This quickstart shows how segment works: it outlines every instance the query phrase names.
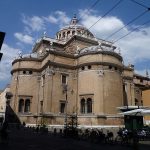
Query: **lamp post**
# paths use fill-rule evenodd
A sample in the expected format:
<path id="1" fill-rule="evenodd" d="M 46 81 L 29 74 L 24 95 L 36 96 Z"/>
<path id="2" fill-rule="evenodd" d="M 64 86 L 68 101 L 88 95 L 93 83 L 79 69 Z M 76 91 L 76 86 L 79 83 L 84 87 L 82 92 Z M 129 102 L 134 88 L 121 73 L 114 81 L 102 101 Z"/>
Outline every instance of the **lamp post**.
<path id="1" fill-rule="evenodd" d="M 37 96 L 37 106 L 36 110 L 37 108 L 35 117 L 36 127 L 38 124 L 39 110 L 40 98 L 40 86 L 41 76 L 39 74 L 37 77 L 38 88 L 37 91 L 38 91 Z"/>
<path id="2" fill-rule="evenodd" d="M 67 120 L 68 122 L 67 117 L 67 105 L 68 101 L 67 96 L 68 98 L 67 91 L 67 84 L 65 84 L 64 86 L 63 84 L 63 89 L 65 93 L 65 115 L 64 126 L 66 130 L 68 125 Z"/>

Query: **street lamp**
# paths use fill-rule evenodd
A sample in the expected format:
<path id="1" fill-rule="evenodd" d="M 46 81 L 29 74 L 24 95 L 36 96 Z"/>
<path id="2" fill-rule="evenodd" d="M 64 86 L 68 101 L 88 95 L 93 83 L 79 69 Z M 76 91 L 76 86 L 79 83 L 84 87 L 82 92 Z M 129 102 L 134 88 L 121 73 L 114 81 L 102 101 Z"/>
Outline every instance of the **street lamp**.
<path id="1" fill-rule="evenodd" d="M 63 90 L 65 93 L 65 118 L 64 123 L 65 121 L 64 126 L 67 130 L 68 123 L 67 125 L 67 105 L 68 101 L 67 96 L 68 98 L 67 91 L 67 86 L 68 88 L 67 84 L 63 84 Z"/>

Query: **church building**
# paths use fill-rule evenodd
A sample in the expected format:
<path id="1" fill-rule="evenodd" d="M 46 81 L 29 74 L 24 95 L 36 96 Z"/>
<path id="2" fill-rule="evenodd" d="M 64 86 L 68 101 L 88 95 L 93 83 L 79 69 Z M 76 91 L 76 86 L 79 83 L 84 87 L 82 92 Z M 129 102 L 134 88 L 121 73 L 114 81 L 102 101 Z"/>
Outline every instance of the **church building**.
<path id="1" fill-rule="evenodd" d="M 78 19 L 74 15 L 69 25 L 62 28 L 57 32 L 55 38 L 51 38 L 44 34 L 34 45 L 31 54 L 27 54 L 19 57 L 12 62 L 12 71 L 11 69 L 12 78 L 10 86 L 10 90 L 13 95 L 10 104 L 12 108 L 22 122 L 29 124 L 35 125 L 43 123 L 43 124 L 56 126 L 57 125 L 63 126 L 67 121 L 67 116 L 72 115 L 76 115 L 79 125 L 86 126 L 111 125 L 123 125 L 123 117 L 118 114 L 119 112 L 127 109 L 144 108 L 142 98 L 142 90 L 149 88 L 150 82 L 149 77 L 144 77 L 134 73 L 134 65 L 125 66 L 123 63 L 123 59 L 116 46 L 111 42 L 96 38 L 87 28 L 78 23 Z"/>

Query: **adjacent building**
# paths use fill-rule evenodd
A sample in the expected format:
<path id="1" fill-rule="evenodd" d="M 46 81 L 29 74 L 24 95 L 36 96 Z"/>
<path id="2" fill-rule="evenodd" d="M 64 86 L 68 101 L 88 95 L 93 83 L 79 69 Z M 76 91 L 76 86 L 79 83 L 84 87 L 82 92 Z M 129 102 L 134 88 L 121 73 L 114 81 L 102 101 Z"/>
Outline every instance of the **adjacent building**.
<path id="1" fill-rule="evenodd" d="M 10 91 L 10 85 L 6 85 L 8 86 L 3 90 L 0 92 L 0 125 L 2 123 L 5 117 L 6 107 L 7 98 L 6 97 L 6 93 L 9 93 Z"/>
<path id="2" fill-rule="evenodd" d="M 150 89 L 146 89 L 148 90 L 144 90 L 142 93 L 143 106 L 144 105 L 150 107 Z M 145 123 L 149 125 L 150 125 L 150 116 L 145 116 Z"/>

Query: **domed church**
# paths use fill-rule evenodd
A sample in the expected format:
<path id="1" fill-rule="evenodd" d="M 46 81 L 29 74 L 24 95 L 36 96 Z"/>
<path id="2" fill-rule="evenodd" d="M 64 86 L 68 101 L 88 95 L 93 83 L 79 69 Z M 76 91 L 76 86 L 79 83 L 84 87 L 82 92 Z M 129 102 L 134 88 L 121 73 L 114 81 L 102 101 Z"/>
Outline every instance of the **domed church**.
<path id="1" fill-rule="evenodd" d="M 67 121 L 67 117 L 70 115 L 75 115 L 79 126 L 88 126 L 123 125 L 123 118 L 118 113 L 127 109 L 141 108 L 145 108 L 142 101 L 142 90 L 148 88 L 150 84 L 149 78 L 134 73 L 134 66 L 132 65 L 125 66 L 123 63 L 123 59 L 116 47 L 112 42 L 96 38 L 87 28 L 79 24 L 76 16 L 74 16 L 69 25 L 61 29 L 56 34 L 56 38 L 51 38 L 44 34 L 34 45 L 31 54 L 22 55 L 12 62 L 12 69 L 11 71 L 12 77 L 10 89 L 13 95 L 10 105 L 21 121 L 30 125 L 45 124 L 51 126 L 63 126 Z"/>

